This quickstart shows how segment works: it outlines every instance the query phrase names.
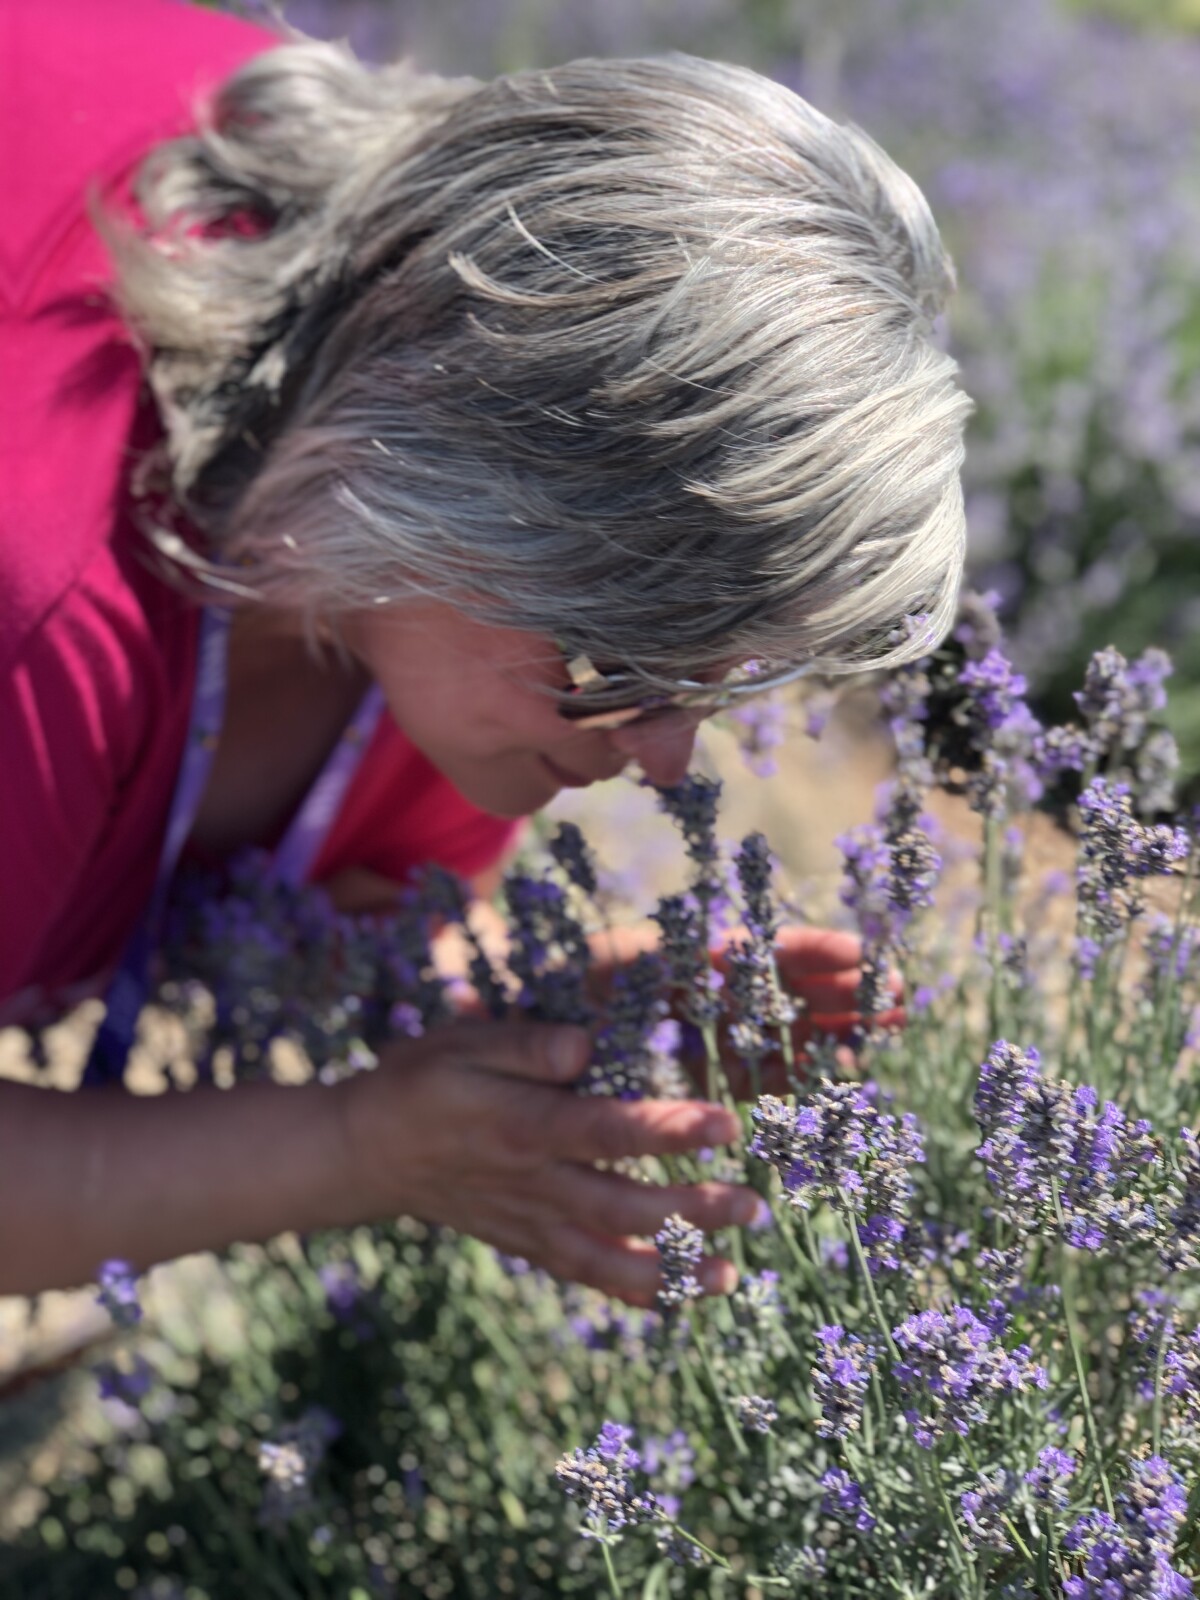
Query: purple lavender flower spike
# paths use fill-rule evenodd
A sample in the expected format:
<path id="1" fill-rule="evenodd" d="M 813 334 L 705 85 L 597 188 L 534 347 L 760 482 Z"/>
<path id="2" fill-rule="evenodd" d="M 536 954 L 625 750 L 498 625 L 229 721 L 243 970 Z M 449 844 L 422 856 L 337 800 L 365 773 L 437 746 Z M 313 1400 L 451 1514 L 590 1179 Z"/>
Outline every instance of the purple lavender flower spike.
<path id="1" fill-rule="evenodd" d="M 742 1395 L 735 1402 L 739 1423 L 745 1432 L 765 1435 L 771 1432 L 774 1424 L 778 1419 L 778 1408 L 773 1400 L 759 1395 Z"/>
<path id="2" fill-rule="evenodd" d="M 1007 1352 L 972 1309 L 956 1304 L 945 1311 L 929 1310 L 912 1315 L 892 1331 L 901 1359 L 893 1368 L 894 1376 L 911 1403 L 906 1414 L 918 1444 L 929 1450 L 949 1431 L 965 1437 L 971 1427 L 986 1421 L 994 1398 L 1048 1387 L 1048 1374 L 1033 1359 L 1026 1345 Z"/>
<path id="3" fill-rule="evenodd" d="M 874 1345 L 855 1335 L 846 1333 L 841 1325 L 828 1325 L 817 1330 L 816 1337 L 820 1348 L 817 1365 L 813 1368 L 813 1388 L 822 1414 L 816 1426 L 817 1434 L 827 1438 L 843 1439 L 859 1430 L 867 1391 L 877 1363 L 877 1351 Z"/>
<path id="4" fill-rule="evenodd" d="M 1028 1485 L 1036 1499 L 1058 1510 L 1064 1509 L 1069 1501 L 1069 1481 L 1076 1472 L 1077 1462 L 1074 1455 L 1052 1446 L 1044 1449 L 1039 1454 L 1037 1466 L 1024 1475 L 1024 1482 Z"/>
<path id="5" fill-rule="evenodd" d="M 667 1218 L 662 1228 L 654 1237 L 661 1259 L 662 1283 L 657 1296 L 657 1308 L 664 1313 L 675 1313 L 690 1300 L 698 1298 L 703 1292 L 695 1271 L 704 1255 L 704 1233 L 677 1215 Z"/>
<path id="6" fill-rule="evenodd" d="M 1006 1554 L 1013 1549 L 1005 1525 L 1005 1519 L 1016 1487 L 1010 1475 L 1002 1469 L 982 1473 L 972 1487 L 960 1494 L 959 1501 L 968 1545 L 976 1551 L 989 1550 Z"/>
<path id="7" fill-rule="evenodd" d="M 719 848 L 716 834 L 718 810 L 722 787 L 720 782 L 692 774 L 677 785 L 656 790 L 660 807 L 672 820 L 682 835 L 687 855 L 694 867 L 691 888 L 706 928 L 711 905 L 722 891 Z"/>
<path id="8" fill-rule="evenodd" d="M 1063 1591 L 1068 1600 L 1122 1600 L 1145 1596 L 1152 1600 L 1190 1600 L 1195 1592 L 1191 1581 L 1172 1564 L 1174 1547 L 1187 1515 L 1187 1492 L 1182 1478 L 1161 1455 L 1132 1461 L 1127 1487 L 1117 1496 L 1115 1515 L 1095 1509 L 1078 1518 L 1063 1539 L 1064 1548 L 1083 1571 L 1064 1580 Z"/>
<path id="9" fill-rule="evenodd" d="M 704 919 L 689 895 L 669 895 L 661 898 L 652 918 L 659 926 L 661 933 L 660 953 L 666 965 L 670 983 L 681 994 L 684 1013 L 689 1021 L 700 1027 L 715 1022 L 721 1013 L 719 976 L 712 970 L 705 934 Z"/>
<path id="10" fill-rule="evenodd" d="M 654 1092 L 657 1030 L 667 1019 L 668 1004 L 664 993 L 666 969 L 659 956 L 644 952 L 618 970 L 613 981 L 602 1021 L 596 1032 L 592 1059 L 577 1086 L 580 1092 L 636 1100 Z"/>
<path id="11" fill-rule="evenodd" d="M 567 1496 L 581 1503 L 586 1524 L 581 1531 L 584 1538 L 607 1539 L 629 1527 L 654 1521 L 660 1513 L 654 1495 L 638 1481 L 640 1462 L 636 1452 L 630 1449 L 619 1424 L 607 1423 L 596 1443 L 585 1451 L 578 1448 L 558 1461 L 555 1470 L 557 1479 Z"/>
<path id="12" fill-rule="evenodd" d="M 806 1212 L 823 1202 L 855 1221 L 872 1271 L 899 1271 L 905 1264 L 900 1248 L 906 1232 L 912 1188 L 910 1168 L 924 1160 L 923 1142 L 914 1118 L 881 1111 L 863 1087 L 821 1081 L 814 1093 L 793 1112 L 774 1096 L 761 1096 L 751 1114 L 756 1129 L 749 1154 L 766 1161 L 779 1172 L 789 1204 Z"/>
<path id="13" fill-rule="evenodd" d="M 824 1494 L 821 1505 L 822 1513 L 854 1527 L 858 1532 L 870 1532 L 876 1525 L 877 1520 L 869 1509 L 862 1486 L 841 1468 L 831 1468 L 825 1472 L 819 1482 Z"/>
<path id="14" fill-rule="evenodd" d="M 143 1313 L 138 1294 L 138 1276 L 130 1262 L 116 1258 L 103 1262 L 97 1274 L 98 1301 L 118 1326 L 125 1328 L 134 1326 L 142 1319 Z"/>
<path id="15" fill-rule="evenodd" d="M 1135 1241 L 1155 1240 L 1161 1232 L 1158 1211 L 1147 1181 L 1161 1166 L 1162 1154 L 1147 1122 L 1130 1122 L 1113 1102 L 1100 1103 L 1094 1089 L 1043 1078 L 1036 1052 L 1022 1050 L 999 1040 L 981 1068 L 975 1100 L 975 1115 L 985 1138 L 977 1150 L 1002 1215 L 1024 1235 L 1042 1229 L 1058 1232 L 1073 1249 L 1120 1249 Z"/>
<path id="16" fill-rule="evenodd" d="M 580 828 L 574 822 L 562 821 L 547 844 L 551 855 L 573 885 L 587 895 L 595 895 L 598 889 L 595 857 Z"/>

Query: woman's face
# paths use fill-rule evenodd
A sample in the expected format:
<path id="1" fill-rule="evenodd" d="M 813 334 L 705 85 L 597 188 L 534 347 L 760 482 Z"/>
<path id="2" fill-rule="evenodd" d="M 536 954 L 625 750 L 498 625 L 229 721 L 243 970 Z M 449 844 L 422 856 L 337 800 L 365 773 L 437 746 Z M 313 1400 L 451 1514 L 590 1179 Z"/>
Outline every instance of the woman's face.
<path id="1" fill-rule="evenodd" d="M 382 688 L 393 716 L 408 737 L 469 801 L 496 815 L 517 817 L 538 810 L 565 787 L 577 787 L 610 778 L 635 759 L 655 785 L 680 782 L 690 761 L 699 714 L 676 712 L 616 731 L 579 730 L 558 714 L 556 703 L 545 691 L 570 686 L 562 657 L 550 639 L 479 623 L 443 603 L 422 602 L 353 613 L 340 628 L 347 646 Z"/>

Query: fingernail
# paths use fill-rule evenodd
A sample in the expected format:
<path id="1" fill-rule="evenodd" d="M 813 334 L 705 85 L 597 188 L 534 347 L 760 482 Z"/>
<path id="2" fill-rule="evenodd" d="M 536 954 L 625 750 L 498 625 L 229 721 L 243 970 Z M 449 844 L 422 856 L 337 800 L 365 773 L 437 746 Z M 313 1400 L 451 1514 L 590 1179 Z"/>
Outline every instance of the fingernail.
<path id="1" fill-rule="evenodd" d="M 745 1227 L 752 1225 L 758 1217 L 760 1207 L 762 1203 L 759 1197 L 751 1191 L 743 1191 L 738 1195 L 734 1208 L 734 1219 L 735 1225 Z"/>
<path id="2" fill-rule="evenodd" d="M 587 1036 L 577 1029 L 560 1029 L 555 1032 L 549 1041 L 549 1059 L 554 1074 L 558 1079 L 566 1080 L 576 1076 L 585 1063 L 588 1045 Z"/>
<path id="3" fill-rule="evenodd" d="M 714 1260 L 707 1263 L 703 1270 L 702 1279 L 705 1292 L 710 1295 L 730 1295 L 738 1285 L 738 1275 L 735 1267 L 730 1262 Z"/>
<path id="4" fill-rule="evenodd" d="M 725 1109 L 713 1107 L 701 1127 L 700 1136 L 706 1144 L 721 1145 L 732 1142 L 737 1136 L 739 1125 L 735 1117 Z"/>

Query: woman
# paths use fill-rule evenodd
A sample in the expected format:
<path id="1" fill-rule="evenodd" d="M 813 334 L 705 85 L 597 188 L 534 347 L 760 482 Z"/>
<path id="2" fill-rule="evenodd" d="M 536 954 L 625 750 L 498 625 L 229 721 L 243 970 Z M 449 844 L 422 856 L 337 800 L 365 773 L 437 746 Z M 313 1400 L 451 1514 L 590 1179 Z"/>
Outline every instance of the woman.
<path id="1" fill-rule="evenodd" d="M 833 672 L 917 654 L 947 626 L 962 561 L 961 433 L 966 404 L 929 333 L 951 273 L 922 196 L 877 147 L 750 72 L 693 60 L 583 62 L 480 84 L 364 70 L 345 53 L 166 3 L 16 0 L 7 13 L 17 88 L 0 112 L 12 164 L 2 230 L 7 291 L 0 644 L 7 669 L 0 719 L 1 1001 L 17 1021 L 97 989 L 109 996 L 96 1076 L 126 1050 L 163 895 L 181 849 L 214 859 L 263 844 L 353 909 L 387 904 L 409 864 L 430 857 L 474 876 L 496 866 L 515 823 L 566 786 L 594 783 L 635 762 L 658 785 L 684 776 L 696 727 L 752 658 L 761 688 L 811 667 Z M 730 1140 L 735 1120 L 703 1102 L 611 1103 L 564 1094 L 588 1050 L 580 1030 L 468 1023 L 385 1051 L 380 1069 L 336 1088 L 259 1086 L 154 1099 L 0 1086 L 0 1291 L 84 1281 L 109 1256 L 145 1265 L 192 1249 L 407 1212 L 471 1232 L 562 1274 L 647 1304 L 658 1281 L 651 1236 L 672 1210 L 709 1229 L 749 1220 L 754 1197 L 727 1184 L 644 1188 L 594 1163 Z M 819 1012 L 843 1010 L 854 981 L 854 941 L 793 932 L 781 948 L 787 975 Z M 731 1287 L 729 1264 L 709 1262 L 708 1290 Z M 225 80 L 196 129 L 187 107 Z M 133 172 L 142 216 L 127 223 Z"/>

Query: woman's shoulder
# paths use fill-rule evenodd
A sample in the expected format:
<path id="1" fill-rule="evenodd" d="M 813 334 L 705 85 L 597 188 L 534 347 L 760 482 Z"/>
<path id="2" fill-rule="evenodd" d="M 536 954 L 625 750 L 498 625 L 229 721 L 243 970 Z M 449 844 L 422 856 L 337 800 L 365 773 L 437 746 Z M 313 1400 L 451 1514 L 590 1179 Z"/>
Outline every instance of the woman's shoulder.
<path id="1" fill-rule="evenodd" d="M 88 193 L 96 187 L 108 200 L 127 205 L 129 171 L 153 143 L 189 127 L 197 97 L 250 56 L 276 42 L 274 34 L 175 0 L 14 0 L 0 8 L 0 148 L 6 156 L 0 168 L 0 483 L 0 672 L 12 663 L 44 619 L 57 611 L 85 572 L 100 570 L 104 548 L 130 536 L 119 515 L 136 451 L 157 434 L 157 419 L 142 383 L 140 358 L 106 293 L 111 274 L 107 254 L 87 215 Z"/>
<path id="2" fill-rule="evenodd" d="M 9 0 L 0 10 L 0 146 L 5 158 L 0 167 L 0 298 L 19 306 L 96 264 L 87 246 L 86 202 L 90 191 L 115 186 L 155 142 L 186 132 L 193 124 L 198 102 L 249 57 L 280 42 L 275 34 L 241 21 L 175 0 Z M 82 260 L 75 263 L 71 246 L 85 243 Z"/>

